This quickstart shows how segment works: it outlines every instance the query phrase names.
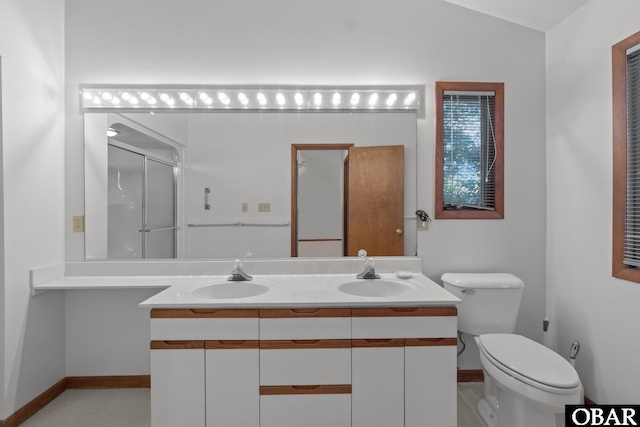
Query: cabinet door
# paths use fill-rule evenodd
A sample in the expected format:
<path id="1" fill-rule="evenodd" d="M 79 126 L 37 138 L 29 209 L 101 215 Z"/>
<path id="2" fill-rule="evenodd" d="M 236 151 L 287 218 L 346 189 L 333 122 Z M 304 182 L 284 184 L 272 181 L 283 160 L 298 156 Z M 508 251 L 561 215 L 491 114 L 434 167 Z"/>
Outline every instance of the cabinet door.
<path id="1" fill-rule="evenodd" d="M 404 353 L 403 340 L 354 340 L 352 351 L 352 427 L 404 427 Z M 377 346 L 369 347 L 357 347 L 362 341 L 377 345 L 385 341 L 392 343 L 398 342 L 399 346 L 381 347 Z"/>
<path id="2" fill-rule="evenodd" d="M 438 345 L 434 346 L 417 344 L 405 347 L 405 427 L 443 427 L 456 425 L 457 420 L 456 357 L 457 348 L 454 344 Z"/>
<path id="3" fill-rule="evenodd" d="M 205 360 L 204 341 L 194 342 L 175 342 L 165 341 L 159 342 L 153 341 L 150 359 L 151 367 L 151 420 L 153 427 L 173 427 L 178 426 L 205 427 Z"/>
<path id="4" fill-rule="evenodd" d="M 206 341 L 206 427 L 230 427 L 234 426 L 259 427 L 259 356 L 258 341 L 253 341 L 248 345 L 242 341 L 237 344 L 231 342 L 214 342 Z M 244 345 L 250 348 L 239 348 Z"/>
<path id="5" fill-rule="evenodd" d="M 260 427 L 351 427 L 351 394 L 291 394 L 289 395 L 261 395 Z"/>

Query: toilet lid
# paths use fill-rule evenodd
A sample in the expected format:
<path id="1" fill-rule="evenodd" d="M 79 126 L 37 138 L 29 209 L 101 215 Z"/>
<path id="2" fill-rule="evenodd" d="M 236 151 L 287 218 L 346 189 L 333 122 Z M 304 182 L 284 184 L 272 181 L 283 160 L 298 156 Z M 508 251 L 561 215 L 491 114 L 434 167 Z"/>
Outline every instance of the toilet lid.
<path id="1" fill-rule="evenodd" d="M 511 334 L 486 334 L 479 337 L 482 348 L 502 367 L 515 372 L 535 382 L 558 388 L 569 388 L 576 387 L 580 383 L 578 374 L 568 361 L 558 354 L 544 346 L 523 336 Z"/>

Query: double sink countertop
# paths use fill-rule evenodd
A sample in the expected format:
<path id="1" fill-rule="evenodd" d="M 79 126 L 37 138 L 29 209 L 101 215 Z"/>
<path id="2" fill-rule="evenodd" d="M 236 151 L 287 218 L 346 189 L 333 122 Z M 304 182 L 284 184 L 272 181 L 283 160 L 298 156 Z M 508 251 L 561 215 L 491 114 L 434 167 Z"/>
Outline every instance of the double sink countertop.
<path id="1" fill-rule="evenodd" d="M 356 275 L 365 267 L 362 258 L 255 260 L 244 260 L 244 271 L 253 276 L 251 281 L 228 281 L 232 263 L 228 260 L 122 261 L 95 261 L 75 262 L 31 270 L 32 295 L 49 290 L 98 289 L 127 289 L 158 288 L 159 292 L 139 305 L 148 308 L 265 308 L 310 307 L 448 306 L 460 304 L 460 300 L 421 272 L 421 259 L 413 257 L 376 257 L 376 270 L 381 279 L 357 279 Z"/>

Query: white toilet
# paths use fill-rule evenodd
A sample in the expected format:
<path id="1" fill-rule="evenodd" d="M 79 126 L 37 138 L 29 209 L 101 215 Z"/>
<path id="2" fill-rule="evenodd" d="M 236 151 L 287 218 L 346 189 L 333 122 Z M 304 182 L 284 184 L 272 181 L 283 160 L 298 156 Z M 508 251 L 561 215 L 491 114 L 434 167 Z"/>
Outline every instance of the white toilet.
<path id="1" fill-rule="evenodd" d="M 544 346 L 523 336 L 513 334 L 524 286 L 520 279 L 510 274 L 496 273 L 446 273 L 441 278 L 445 288 L 463 301 L 458 311 L 458 331 L 472 335 L 478 345 L 485 383 L 484 397 L 478 404 L 479 415 L 488 427 L 556 427 L 556 414 L 564 412 L 566 404 L 583 404 L 583 389 L 577 373 L 571 364 L 558 354 Z"/>

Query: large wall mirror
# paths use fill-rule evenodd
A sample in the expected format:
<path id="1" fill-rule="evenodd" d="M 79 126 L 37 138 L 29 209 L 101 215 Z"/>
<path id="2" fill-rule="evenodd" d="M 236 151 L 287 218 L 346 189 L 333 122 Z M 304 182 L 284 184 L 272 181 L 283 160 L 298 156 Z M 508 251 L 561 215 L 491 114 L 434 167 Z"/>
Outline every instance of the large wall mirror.
<path id="1" fill-rule="evenodd" d="M 403 254 L 413 256 L 416 252 L 416 112 L 378 112 L 238 112 L 216 113 L 192 112 L 160 113 L 85 113 L 85 258 L 90 259 L 122 259 L 177 258 L 206 259 L 254 257 L 261 258 L 279 258 L 304 255 L 291 248 L 297 232 L 302 239 L 306 230 L 295 229 L 304 225 L 322 235 L 345 229 L 346 205 L 369 203 L 367 210 L 398 210 L 404 224 L 393 231 L 402 234 Z M 349 202 L 344 194 L 331 198 L 326 196 L 345 189 L 344 161 L 349 157 L 349 150 L 330 152 L 322 149 L 324 145 L 339 147 L 400 147 L 403 171 L 402 188 L 387 191 L 402 192 L 402 207 L 393 208 L 365 192 L 356 192 L 366 200 Z M 360 180 L 370 181 L 372 190 L 381 187 L 374 180 L 382 168 L 369 165 Z M 303 218 L 294 218 L 301 203 L 313 212 Z M 293 148 L 300 150 L 300 156 L 292 157 Z M 301 175 L 300 181 L 293 175 L 297 169 Z M 371 255 L 392 255 L 379 252 Z M 316 148 L 305 152 L 304 147 Z"/>

